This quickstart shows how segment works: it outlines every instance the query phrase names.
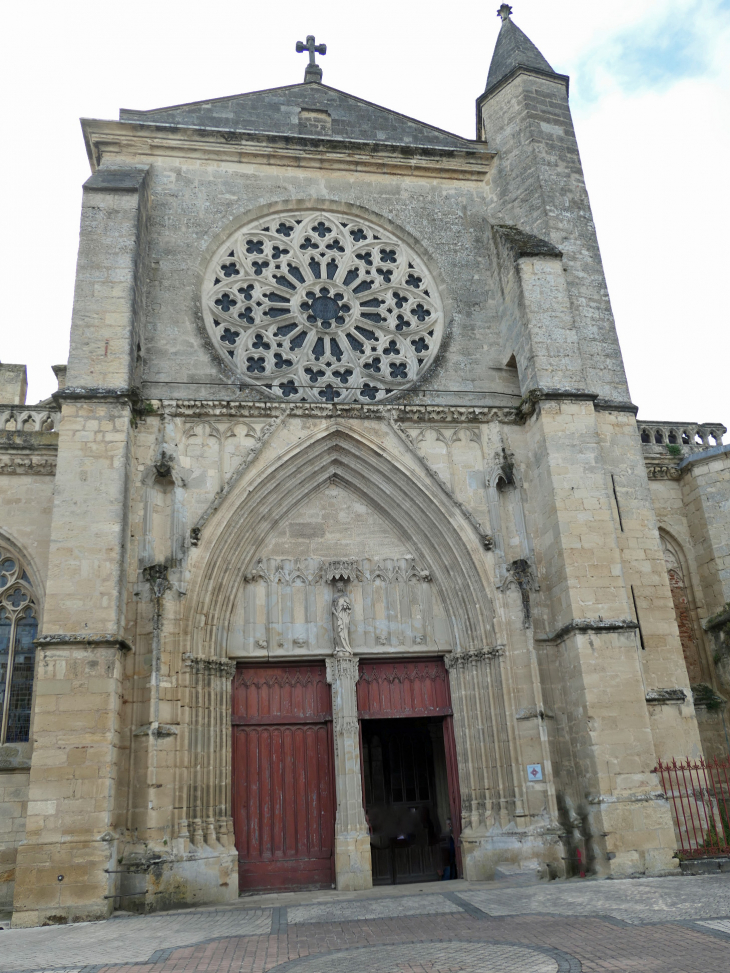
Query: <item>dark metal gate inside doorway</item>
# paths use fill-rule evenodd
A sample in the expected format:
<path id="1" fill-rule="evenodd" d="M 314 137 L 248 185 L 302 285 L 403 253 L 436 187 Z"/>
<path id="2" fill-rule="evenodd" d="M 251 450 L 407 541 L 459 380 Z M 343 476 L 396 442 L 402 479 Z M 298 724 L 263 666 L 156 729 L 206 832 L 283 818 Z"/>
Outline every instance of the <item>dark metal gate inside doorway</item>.
<path id="1" fill-rule="evenodd" d="M 451 703 L 448 676 L 442 658 L 361 662 L 357 690 L 364 800 L 371 834 L 371 853 L 374 885 L 434 880 L 445 876 L 456 877 L 460 816 L 460 801 Z"/>

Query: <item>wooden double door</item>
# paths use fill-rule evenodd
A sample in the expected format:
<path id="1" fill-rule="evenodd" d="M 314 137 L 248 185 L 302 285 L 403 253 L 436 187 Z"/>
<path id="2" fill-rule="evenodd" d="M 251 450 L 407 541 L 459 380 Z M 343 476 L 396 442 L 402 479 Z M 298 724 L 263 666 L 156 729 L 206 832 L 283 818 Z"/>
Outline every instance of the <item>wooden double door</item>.
<path id="1" fill-rule="evenodd" d="M 335 797 L 331 692 L 323 662 L 271 665 L 239 665 L 234 679 L 232 706 L 233 742 L 233 780 L 232 809 L 239 862 L 239 888 L 249 890 L 332 887 L 335 881 L 334 853 Z M 372 846 L 375 882 L 414 881 L 437 877 L 449 857 L 448 844 L 452 838 L 458 860 L 460 804 L 448 677 L 442 659 L 427 659 L 361 662 L 357 689 L 358 715 L 361 721 L 361 763 L 364 795 L 373 817 Z"/>
<path id="2" fill-rule="evenodd" d="M 239 861 L 239 885 L 240 889 L 329 888 L 334 884 L 334 791 L 331 693 L 323 663 L 286 666 L 238 666 L 233 689 L 233 817 Z"/>

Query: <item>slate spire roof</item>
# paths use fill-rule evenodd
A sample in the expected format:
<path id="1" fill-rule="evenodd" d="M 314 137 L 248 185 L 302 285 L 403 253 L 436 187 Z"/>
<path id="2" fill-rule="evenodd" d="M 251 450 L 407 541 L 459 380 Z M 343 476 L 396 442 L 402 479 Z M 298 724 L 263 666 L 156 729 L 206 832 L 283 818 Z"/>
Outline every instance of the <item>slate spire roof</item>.
<path id="1" fill-rule="evenodd" d="M 510 16 L 512 8 L 505 2 L 500 8 L 499 13 L 503 21 L 491 63 L 485 90 L 487 92 L 498 84 L 514 70 L 519 67 L 557 74 L 538 49 L 519 27 L 514 24 Z"/>

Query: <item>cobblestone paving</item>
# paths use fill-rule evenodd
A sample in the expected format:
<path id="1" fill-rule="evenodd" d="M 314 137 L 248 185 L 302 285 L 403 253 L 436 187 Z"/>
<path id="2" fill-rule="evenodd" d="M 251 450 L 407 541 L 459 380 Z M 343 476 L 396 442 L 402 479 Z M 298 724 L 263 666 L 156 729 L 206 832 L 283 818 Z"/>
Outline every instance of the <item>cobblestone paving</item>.
<path id="1" fill-rule="evenodd" d="M 0 931 L 0 971 L 43 973 L 342 973 L 610 973 L 730 973 L 730 875 L 618 882 L 576 882 L 534 886 L 472 885 L 459 881 L 417 889 L 375 889 L 362 895 L 329 892 L 253 896 L 229 907 L 203 908 L 145 917 L 119 916 L 103 923 Z"/>
<path id="2" fill-rule="evenodd" d="M 713 918 L 730 915 L 730 883 L 724 875 L 701 877 L 679 877 L 662 880 L 653 879 L 617 881 L 613 882 L 557 883 L 498 890 L 465 891 L 460 894 L 464 899 L 490 915 L 500 916 L 541 913 L 563 915 L 607 915 L 628 923 L 638 923 Z"/>
<path id="3" fill-rule="evenodd" d="M 177 946 L 199 943 L 212 938 L 268 935 L 271 929 L 272 909 L 236 910 L 188 911 L 156 916 L 128 916 L 113 918 L 106 922 L 3 931 L 0 936 L 0 970 L 29 969 L 46 969 L 80 967 L 112 962 L 123 963 L 148 960 L 155 952 Z"/>
<path id="4" fill-rule="evenodd" d="M 339 973 L 345 968 L 349 973 L 450 973 L 455 970 L 461 973 L 483 973 L 494 970 L 504 973 L 560 973 L 571 970 L 569 963 L 564 961 L 560 964 L 549 954 L 521 947 L 452 942 L 447 944 L 414 944 L 390 946 L 373 946 L 333 953 L 325 957 L 318 956 L 296 961 L 277 967 L 277 973 Z"/>
<path id="5" fill-rule="evenodd" d="M 287 908 L 287 918 L 289 924 L 313 922 L 336 922 L 404 916 L 456 913 L 464 911 L 461 907 L 440 894 L 426 894 L 418 896 L 401 896 L 378 900 L 337 902 Z"/>

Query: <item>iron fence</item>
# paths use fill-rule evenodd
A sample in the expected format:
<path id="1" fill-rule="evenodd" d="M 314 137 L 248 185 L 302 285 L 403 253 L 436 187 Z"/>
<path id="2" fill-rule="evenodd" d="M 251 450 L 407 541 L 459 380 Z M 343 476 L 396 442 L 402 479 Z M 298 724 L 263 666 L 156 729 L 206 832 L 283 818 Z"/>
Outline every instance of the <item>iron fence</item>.
<path id="1" fill-rule="evenodd" d="M 705 858 L 725 855 L 730 857 L 730 756 L 706 761 L 702 759 L 667 763 L 660 761 L 654 771 L 659 775 L 664 792 L 672 808 L 679 853 L 686 858 Z"/>

